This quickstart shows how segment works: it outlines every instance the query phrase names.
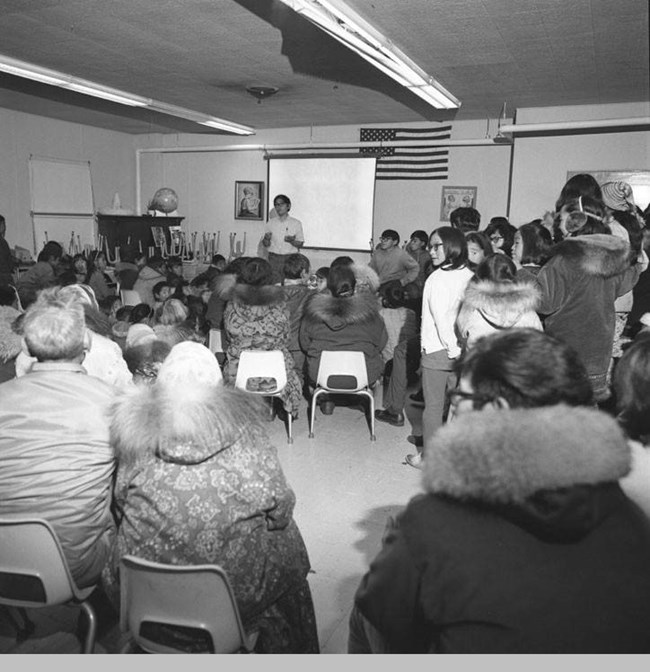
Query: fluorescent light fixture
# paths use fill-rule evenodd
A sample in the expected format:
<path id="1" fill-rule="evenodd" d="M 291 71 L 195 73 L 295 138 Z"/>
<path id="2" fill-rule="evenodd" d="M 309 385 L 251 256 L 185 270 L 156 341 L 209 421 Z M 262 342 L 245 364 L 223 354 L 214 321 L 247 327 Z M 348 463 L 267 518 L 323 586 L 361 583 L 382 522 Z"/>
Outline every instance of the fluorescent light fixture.
<path id="1" fill-rule="evenodd" d="M 340 0 L 280 0 L 308 20 L 351 49 L 381 71 L 437 109 L 452 109 L 460 107 L 460 101 L 400 50 L 386 37 Z"/>
<path id="2" fill-rule="evenodd" d="M 213 128 L 240 135 L 253 135 L 255 132 L 253 128 L 184 108 L 136 95 L 79 78 L 60 72 L 1 55 L 0 56 L 0 71 L 6 73 L 62 88 L 128 106 L 145 108 L 175 117 L 182 118 Z"/>

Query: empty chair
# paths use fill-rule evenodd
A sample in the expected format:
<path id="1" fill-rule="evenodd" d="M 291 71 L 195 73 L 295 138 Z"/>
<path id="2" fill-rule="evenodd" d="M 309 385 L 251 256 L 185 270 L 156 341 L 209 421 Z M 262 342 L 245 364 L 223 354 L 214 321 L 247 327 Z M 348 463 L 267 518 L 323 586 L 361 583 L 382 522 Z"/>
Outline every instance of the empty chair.
<path id="1" fill-rule="evenodd" d="M 321 355 L 317 379 L 317 386 L 314 391 L 311 403 L 310 425 L 309 438 L 313 438 L 313 432 L 315 417 L 315 410 L 318 396 L 323 393 L 332 394 L 363 395 L 370 399 L 370 422 L 371 442 L 376 439 L 374 428 L 374 395 L 369 385 L 365 357 L 362 351 L 324 351 Z"/>
<path id="2" fill-rule="evenodd" d="M 138 292 L 134 290 L 129 290 L 123 289 L 120 291 L 120 295 L 123 305 L 128 306 L 134 306 L 142 303 L 141 298 Z"/>
<path id="3" fill-rule="evenodd" d="M 96 617 L 93 609 L 87 600 L 96 586 L 79 589 L 72 578 L 59 541 L 51 525 L 45 520 L 31 518 L 21 519 L 1 518 L 0 523 L 0 605 L 22 608 L 41 608 L 55 606 L 69 603 L 78 605 L 87 616 L 89 625 L 83 648 L 83 653 L 93 653 L 96 634 Z"/>
<path id="4" fill-rule="evenodd" d="M 233 591 L 225 571 L 217 565 L 166 565 L 127 555 L 122 557 L 120 564 L 120 626 L 122 631 L 130 633 L 132 640 L 142 649 L 150 653 L 226 653 L 251 652 L 257 639 L 257 632 L 249 635 L 245 632 Z M 129 640 L 122 651 L 127 652 L 133 644 Z"/>
<path id="5" fill-rule="evenodd" d="M 287 384 L 287 377 L 285 361 L 283 352 L 279 350 L 266 351 L 250 350 L 241 351 L 235 382 L 235 387 L 256 394 L 267 397 L 279 397 Z M 273 379 L 275 383 L 262 382 L 259 386 L 251 389 L 247 386 L 249 379 L 262 378 Z M 293 443 L 292 430 L 292 418 L 291 413 L 287 413 L 288 437 L 288 444 Z"/>

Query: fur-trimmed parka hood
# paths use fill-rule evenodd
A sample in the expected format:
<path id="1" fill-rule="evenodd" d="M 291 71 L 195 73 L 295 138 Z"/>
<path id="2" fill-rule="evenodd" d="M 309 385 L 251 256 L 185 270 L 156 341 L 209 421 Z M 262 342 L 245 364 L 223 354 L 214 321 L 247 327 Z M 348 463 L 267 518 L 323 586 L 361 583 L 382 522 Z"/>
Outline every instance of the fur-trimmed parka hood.
<path id="1" fill-rule="evenodd" d="M 235 285 L 232 295 L 232 300 L 246 305 L 255 306 L 267 306 L 282 303 L 285 299 L 284 291 L 281 286 L 271 285 L 253 286 L 240 283 Z"/>
<path id="2" fill-rule="evenodd" d="M 576 408 L 560 405 L 546 408 L 469 412 L 441 428 L 427 444 L 423 469 L 423 485 L 428 492 L 470 502 L 495 509 L 536 536 L 553 541 L 566 541 L 583 537 L 609 514 L 607 502 L 600 497 L 598 486 L 614 483 L 627 474 L 630 468 L 630 449 L 621 430 L 613 419 L 600 411 L 584 407 Z"/>
<path id="3" fill-rule="evenodd" d="M 334 297 L 328 292 L 316 294 L 309 299 L 305 307 L 304 319 L 308 321 L 323 322 L 331 329 L 336 331 L 353 324 L 365 324 L 371 321 L 378 312 L 378 304 L 377 299 L 374 295 L 367 293 L 356 293 L 349 297 Z"/>
<path id="4" fill-rule="evenodd" d="M 15 357 L 20 353 L 22 344 L 21 336 L 12 330 L 12 323 L 22 314 L 17 310 L 10 306 L 0 306 L 0 362 L 5 362 Z"/>
<path id="5" fill-rule="evenodd" d="M 373 294 L 377 292 L 381 284 L 378 274 L 371 268 L 367 265 L 353 263 L 351 268 L 355 276 L 357 292 L 368 292 Z"/>
<path id="6" fill-rule="evenodd" d="M 474 310 L 482 312 L 486 318 L 504 328 L 512 327 L 517 323 L 523 314 L 536 310 L 540 299 L 540 290 L 531 283 L 520 282 L 498 282 L 483 280 L 475 282 L 471 282 L 467 285 L 458 321 L 461 322 L 464 313 Z"/>
<path id="7" fill-rule="evenodd" d="M 154 455 L 166 461 L 182 464 L 199 464 L 233 445 L 244 432 L 249 432 L 261 427 L 264 404 L 260 398 L 242 391 L 221 386 L 200 386 L 180 392 L 165 391 L 158 383 L 128 389 L 118 396 L 112 406 L 110 430 L 111 438 L 118 460 L 132 462 Z"/>
<path id="8" fill-rule="evenodd" d="M 580 267 L 583 272 L 589 275 L 598 276 L 606 278 L 612 277 L 620 274 L 630 267 L 630 244 L 616 236 L 605 234 L 590 234 L 565 239 L 553 248 L 552 257 L 560 256 Z"/>

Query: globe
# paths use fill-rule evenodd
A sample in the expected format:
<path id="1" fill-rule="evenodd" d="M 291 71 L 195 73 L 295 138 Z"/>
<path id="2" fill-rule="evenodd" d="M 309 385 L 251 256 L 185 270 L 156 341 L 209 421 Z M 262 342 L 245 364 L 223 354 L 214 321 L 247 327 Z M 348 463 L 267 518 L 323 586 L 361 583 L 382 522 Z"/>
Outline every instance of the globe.
<path id="1" fill-rule="evenodd" d="M 150 203 L 150 208 L 167 214 L 176 210 L 178 206 L 178 197 L 174 189 L 166 188 L 161 188 L 156 191 Z"/>

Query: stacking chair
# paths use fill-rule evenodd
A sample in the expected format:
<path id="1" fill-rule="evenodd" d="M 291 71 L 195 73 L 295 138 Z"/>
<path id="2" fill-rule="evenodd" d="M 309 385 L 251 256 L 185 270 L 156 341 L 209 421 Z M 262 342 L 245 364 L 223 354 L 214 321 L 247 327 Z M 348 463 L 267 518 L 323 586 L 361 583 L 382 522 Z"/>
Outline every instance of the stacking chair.
<path id="1" fill-rule="evenodd" d="M 279 350 L 268 351 L 256 350 L 243 350 L 240 355 L 235 383 L 235 387 L 266 397 L 279 397 L 287 384 L 286 364 L 283 353 Z M 251 378 L 258 378 L 260 377 L 273 378 L 276 386 L 271 390 L 247 390 L 247 381 Z M 288 444 L 293 444 L 292 429 L 292 418 L 291 413 L 287 413 L 288 435 Z"/>
<path id="2" fill-rule="evenodd" d="M 139 293 L 135 290 L 130 290 L 122 289 L 120 292 L 120 297 L 124 306 L 134 306 L 142 303 Z"/>
<path id="3" fill-rule="evenodd" d="M 95 586 L 83 589 L 77 587 L 70 573 L 68 565 L 59 541 L 50 524 L 44 520 L 31 518 L 19 519 L 0 518 L 0 605 L 22 608 L 41 608 L 69 604 L 78 605 L 86 614 L 89 625 L 83 648 L 83 653 L 93 653 L 96 634 L 96 617 L 93 609 L 88 600 Z"/>
<path id="4" fill-rule="evenodd" d="M 335 394 L 358 395 L 368 397 L 370 401 L 370 441 L 376 441 L 374 422 L 374 395 L 368 383 L 367 370 L 364 353 L 360 351 L 322 351 L 317 378 L 317 386 L 313 394 L 311 404 L 310 425 L 309 438 L 314 438 L 315 411 L 318 397 L 322 394 Z"/>
<path id="5" fill-rule="evenodd" d="M 190 566 L 166 565 L 127 555 L 122 557 L 120 564 L 120 625 L 122 632 L 129 632 L 131 639 L 122 649 L 123 654 L 130 650 L 133 642 L 144 651 L 151 653 L 225 653 L 252 652 L 257 639 L 257 632 L 249 635 L 245 632 L 233 591 L 225 571 L 217 565 L 200 565 Z"/>

